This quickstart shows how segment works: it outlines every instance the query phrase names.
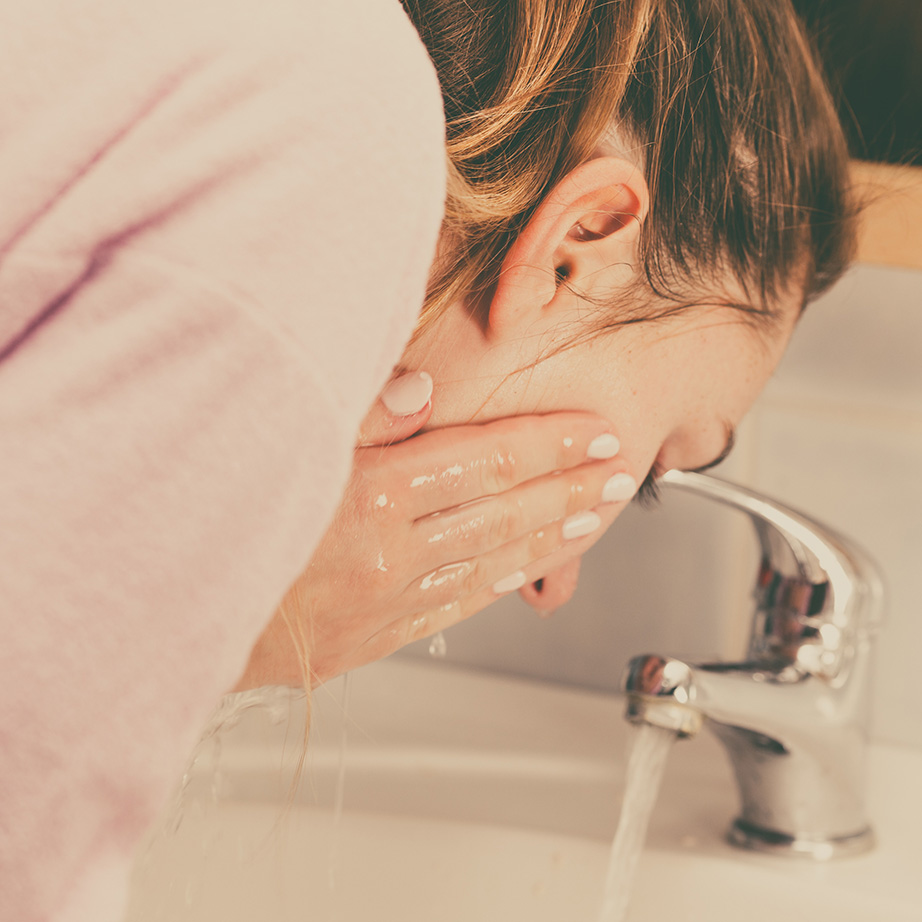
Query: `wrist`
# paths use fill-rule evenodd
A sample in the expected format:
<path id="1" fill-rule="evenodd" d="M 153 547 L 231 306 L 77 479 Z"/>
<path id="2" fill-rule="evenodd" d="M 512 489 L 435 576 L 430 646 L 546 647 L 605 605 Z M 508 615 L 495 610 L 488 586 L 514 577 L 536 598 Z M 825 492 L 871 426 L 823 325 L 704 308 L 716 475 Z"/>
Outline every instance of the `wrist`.
<path id="1" fill-rule="evenodd" d="M 235 692 L 271 685 L 302 687 L 309 683 L 309 662 L 306 638 L 296 639 L 280 608 L 258 639 L 252 650 L 243 673 L 230 691 Z M 304 652 L 299 650 L 303 640 Z"/>

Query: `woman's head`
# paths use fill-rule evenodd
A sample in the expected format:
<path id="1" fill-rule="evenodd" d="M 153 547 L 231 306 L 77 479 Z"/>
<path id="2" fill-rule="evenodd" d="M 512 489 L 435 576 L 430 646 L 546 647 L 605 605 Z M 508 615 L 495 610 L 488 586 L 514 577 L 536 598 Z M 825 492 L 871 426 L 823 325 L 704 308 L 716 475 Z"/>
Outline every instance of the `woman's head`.
<path id="1" fill-rule="evenodd" d="M 637 464 L 689 467 L 706 449 L 662 451 L 678 429 L 734 426 L 777 363 L 801 307 L 838 277 L 851 257 L 854 236 L 847 190 L 847 155 L 833 107 L 795 16 L 784 0 L 404 0 L 438 68 L 447 115 L 450 183 L 442 252 L 408 365 L 425 361 L 439 385 L 436 420 L 445 423 L 524 410 L 583 407 L 604 411 L 621 426 L 632 404 L 657 401 L 661 432 L 638 455 Z"/>
<path id="2" fill-rule="evenodd" d="M 428 307 L 488 289 L 507 249 L 538 204 L 569 170 L 591 157 L 601 139 L 611 132 L 642 161 L 651 196 L 653 220 L 643 229 L 642 271 L 656 291 L 680 297 L 683 284 L 698 286 L 718 263 L 724 264 L 759 295 L 770 295 L 801 269 L 806 296 L 816 295 L 838 276 L 851 255 L 852 233 L 848 220 L 846 148 L 829 94 L 788 0 L 403 0 L 437 67 L 445 101 L 450 180 L 446 222 L 451 257 L 435 276 Z"/>

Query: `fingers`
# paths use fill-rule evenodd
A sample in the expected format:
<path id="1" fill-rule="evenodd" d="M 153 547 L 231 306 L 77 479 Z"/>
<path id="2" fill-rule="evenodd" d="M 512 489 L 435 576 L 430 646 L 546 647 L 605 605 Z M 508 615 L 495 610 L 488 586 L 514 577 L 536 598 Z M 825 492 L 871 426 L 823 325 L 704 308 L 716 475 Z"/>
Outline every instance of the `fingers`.
<path id="1" fill-rule="evenodd" d="M 397 619 L 373 635 L 358 651 L 354 666 L 382 658 L 410 643 L 446 629 L 481 611 L 503 595 L 513 591 L 524 581 L 525 585 L 568 566 L 592 546 L 623 508 L 625 503 L 602 508 L 602 526 L 591 534 L 572 541 L 542 559 L 532 562 L 522 570 L 519 579 L 506 581 L 506 586 L 488 585 L 470 595 L 455 598 L 444 604 Z"/>
<path id="2" fill-rule="evenodd" d="M 404 440 L 419 431 L 428 420 L 432 410 L 431 400 L 433 387 L 432 378 L 425 372 L 413 372 L 389 381 L 361 424 L 357 443 L 359 447 L 387 445 Z"/>
<path id="3" fill-rule="evenodd" d="M 515 590 L 537 577 L 530 577 L 527 569 L 539 561 L 545 561 L 566 548 L 570 543 L 601 532 L 603 522 L 610 523 L 627 504 L 622 500 L 579 511 L 553 521 L 478 555 L 455 559 L 424 574 L 407 585 L 400 597 L 400 605 L 408 611 L 422 611 L 437 608 L 458 598 L 473 595 L 489 586 L 496 595 Z"/>
<path id="4" fill-rule="evenodd" d="M 636 483 L 626 470 L 626 463 L 616 459 L 612 461 L 599 461 L 531 480 L 502 494 L 419 519 L 413 525 L 413 539 L 420 552 L 419 565 L 426 570 L 445 560 L 457 560 L 484 554 L 551 523 L 590 509 L 604 502 L 630 500 L 636 491 Z"/>
<path id="5" fill-rule="evenodd" d="M 590 534 L 570 541 L 550 554 L 529 564 L 518 574 L 505 573 L 507 577 L 515 575 L 516 579 L 496 580 L 505 582 L 505 586 L 495 584 L 484 586 L 471 594 L 452 598 L 443 604 L 424 609 L 396 619 L 373 634 L 348 660 L 338 664 L 335 671 L 317 676 L 317 681 L 322 682 L 336 674 L 385 657 L 412 642 L 444 630 L 481 611 L 502 595 L 514 591 L 517 586 L 530 583 L 566 566 L 588 550 L 627 504 L 619 503 L 600 507 L 601 526 Z"/>
<path id="6" fill-rule="evenodd" d="M 539 580 L 548 579 L 549 588 L 553 589 L 554 581 L 553 574 L 579 560 L 602 536 L 606 530 L 629 504 L 610 504 L 596 507 L 602 521 L 601 527 L 588 535 L 566 543 L 542 559 L 535 560 L 524 567 L 525 581 L 523 588 Z M 569 600 L 567 595 L 562 601 Z M 571 574 L 575 580 L 576 574 Z"/>
<path id="7" fill-rule="evenodd" d="M 503 493 L 525 482 L 558 470 L 566 470 L 594 459 L 611 458 L 618 453 L 619 443 L 607 422 L 591 414 L 577 413 L 557 413 L 545 416 L 523 416 L 483 424 L 433 430 L 407 443 L 389 448 L 389 464 L 398 483 L 405 488 L 404 513 L 418 518 L 488 496 Z M 380 461 L 380 453 L 368 448 L 365 464 L 372 465 Z M 357 464 L 364 463 L 360 450 Z"/>
<path id="8" fill-rule="evenodd" d="M 411 439 L 430 414 L 431 382 L 426 375 L 410 374 L 391 382 L 362 425 L 362 446 L 356 450 L 353 475 L 336 518 L 312 562 L 313 637 L 327 637 L 310 655 L 318 681 L 385 655 L 414 639 L 434 632 L 480 610 L 498 597 L 561 566 L 579 554 L 626 503 L 636 486 L 618 455 L 619 443 L 609 422 L 586 412 L 524 417 L 426 432 Z M 342 585 L 355 585 L 353 604 L 342 608 Z M 354 580 L 356 568 L 368 570 L 369 579 Z M 322 600 L 328 597 L 335 601 L 328 616 Z M 329 551 L 321 567 L 316 560 L 325 547 Z"/>

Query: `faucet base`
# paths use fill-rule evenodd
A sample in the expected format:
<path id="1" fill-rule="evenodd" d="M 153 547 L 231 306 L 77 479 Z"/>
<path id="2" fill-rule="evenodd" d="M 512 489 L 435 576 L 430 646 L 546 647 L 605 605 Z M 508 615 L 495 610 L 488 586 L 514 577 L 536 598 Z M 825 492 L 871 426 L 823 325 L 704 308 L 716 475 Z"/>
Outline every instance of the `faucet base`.
<path id="1" fill-rule="evenodd" d="M 850 835 L 829 839 L 815 839 L 807 837 L 795 836 L 764 828 L 738 818 L 728 831 L 727 838 L 730 843 L 737 847 L 778 855 L 822 861 L 842 857 L 851 857 L 871 850 L 875 844 L 874 834 L 870 827 Z"/>

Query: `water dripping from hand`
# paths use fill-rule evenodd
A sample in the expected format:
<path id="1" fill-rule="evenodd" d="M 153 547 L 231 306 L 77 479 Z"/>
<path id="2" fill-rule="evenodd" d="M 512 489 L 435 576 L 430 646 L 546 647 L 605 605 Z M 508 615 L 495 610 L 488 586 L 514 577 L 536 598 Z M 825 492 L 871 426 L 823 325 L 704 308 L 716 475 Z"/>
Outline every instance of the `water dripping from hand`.
<path id="1" fill-rule="evenodd" d="M 447 654 L 447 641 L 444 632 L 440 631 L 431 638 L 428 650 L 430 656 L 436 659 L 444 659 Z"/>

